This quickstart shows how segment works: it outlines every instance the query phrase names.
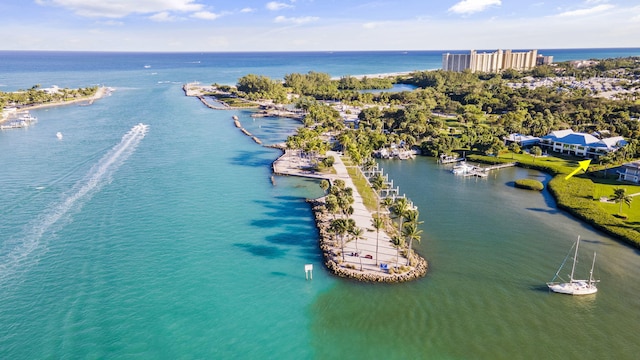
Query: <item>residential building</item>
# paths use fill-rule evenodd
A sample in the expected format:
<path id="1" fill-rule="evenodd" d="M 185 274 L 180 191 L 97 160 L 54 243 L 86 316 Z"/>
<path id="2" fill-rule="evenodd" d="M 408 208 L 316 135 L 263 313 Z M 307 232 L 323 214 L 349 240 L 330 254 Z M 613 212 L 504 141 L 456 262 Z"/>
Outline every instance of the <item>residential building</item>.
<path id="1" fill-rule="evenodd" d="M 508 135 L 505 139 L 506 144 L 517 143 L 521 147 L 529 147 L 540 144 L 540 138 L 535 136 L 518 134 L 518 133 Z"/>
<path id="2" fill-rule="evenodd" d="M 557 152 L 559 153 L 581 157 L 595 159 L 603 155 L 617 150 L 628 143 L 620 136 L 600 139 L 590 134 L 578 133 L 568 128 L 568 130 L 562 130 L 554 131 L 540 139 L 540 145 L 544 150 Z"/>
<path id="3" fill-rule="evenodd" d="M 537 66 L 544 65 L 551 65 L 553 62 L 553 56 L 547 56 L 541 55 L 539 54 L 536 59 L 536 64 Z"/>
<path id="4" fill-rule="evenodd" d="M 634 161 L 636 162 L 627 163 L 622 165 L 622 170 L 617 173 L 619 174 L 618 181 L 628 181 L 636 183 L 640 183 L 640 161 Z"/>
<path id="5" fill-rule="evenodd" d="M 552 57 L 545 57 L 541 60 L 538 60 L 539 56 L 536 49 L 525 52 L 513 52 L 510 50 L 499 50 L 489 53 L 485 52 L 479 53 L 472 49 L 469 54 L 456 54 L 444 53 L 442 59 L 442 69 L 448 71 L 455 71 L 459 72 L 468 69 L 472 72 L 482 72 L 495 73 L 500 72 L 506 69 L 514 69 L 520 71 L 532 70 L 538 63 L 538 61 L 552 61 Z"/>

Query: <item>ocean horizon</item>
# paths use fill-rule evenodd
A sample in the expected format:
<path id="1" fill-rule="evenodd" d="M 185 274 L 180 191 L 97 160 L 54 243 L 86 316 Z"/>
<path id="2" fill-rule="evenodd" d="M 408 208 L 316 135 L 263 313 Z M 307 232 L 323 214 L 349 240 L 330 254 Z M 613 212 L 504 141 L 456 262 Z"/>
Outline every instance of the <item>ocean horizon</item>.
<path id="1" fill-rule="evenodd" d="M 271 166 L 281 151 L 258 145 L 234 126 L 232 117 L 237 115 L 245 128 L 267 144 L 282 142 L 302 124 L 285 118 L 253 118 L 250 110 L 215 111 L 183 93 L 182 85 L 189 82 L 235 84 L 238 78 L 251 73 L 280 78 L 289 73 L 325 72 L 333 76 L 419 71 L 441 66 L 441 51 L 174 53 L 0 51 L 0 91 L 13 91 L 37 85 L 75 88 L 102 84 L 116 90 L 89 106 L 72 105 L 33 110 L 38 122 L 28 128 L 0 131 L 0 289 L 0 359 L 81 358 L 251 358 L 310 359 L 343 358 L 516 359 L 547 358 L 580 359 L 634 359 L 640 351 L 636 336 L 640 329 L 636 314 L 640 313 L 638 252 L 580 222 L 558 209 L 549 193 L 526 192 L 509 185 L 516 178 L 532 177 L 546 183 L 551 177 L 540 172 L 516 168 L 503 169 L 483 181 L 453 177 L 449 169 L 426 157 L 405 161 L 380 161 L 380 166 L 421 211 L 423 238 L 414 248 L 430 262 L 427 277 L 404 284 L 366 284 L 334 277 L 324 267 L 314 220 L 307 199 L 322 195 L 318 181 L 272 175 Z M 584 251 L 598 253 L 596 274 L 601 280 L 597 296 L 579 298 L 548 293 L 546 286 L 578 234 Z M 640 48 L 538 50 L 556 61 L 640 55 Z M 313 281 L 305 280 L 304 264 L 314 264 Z"/>

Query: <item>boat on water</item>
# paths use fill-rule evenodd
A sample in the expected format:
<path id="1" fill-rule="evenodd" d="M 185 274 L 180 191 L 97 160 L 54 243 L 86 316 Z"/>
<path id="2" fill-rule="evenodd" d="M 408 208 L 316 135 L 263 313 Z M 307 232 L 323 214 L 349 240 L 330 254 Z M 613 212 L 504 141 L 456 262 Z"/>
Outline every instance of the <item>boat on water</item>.
<path id="1" fill-rule="evenodd" d="M 559 268 L 554 277 L 551 281 L 547 283 L 548 288 L 553 292 L 572 295 L 584 295 L 595 294 L 597 291 L 596 283 L 600 280 L 594 280 L 593 275 L 594 266 L 595 266 L 596 253 L 594 252 L 591 268 L 588 280 L 579 280 L 574 278 L 575 268 L 576 266 L 580 239 L 579 235 L 576 242 L 572 247 Z M 563 282 L 554 281 L 557 279 L 564 281 L 559 275 L 571 254 L 571 251 L 575 248 L 569 281 Z"/>
<path id="2" fill-rule="evenodd" d="M 451 172 L 456 175 L 464 175 L 469 174 L 474 171 L 474 166 L 468 164 L 464 161 L 461 161 L 461 162 L 457 164 L 452 168 Z"/>

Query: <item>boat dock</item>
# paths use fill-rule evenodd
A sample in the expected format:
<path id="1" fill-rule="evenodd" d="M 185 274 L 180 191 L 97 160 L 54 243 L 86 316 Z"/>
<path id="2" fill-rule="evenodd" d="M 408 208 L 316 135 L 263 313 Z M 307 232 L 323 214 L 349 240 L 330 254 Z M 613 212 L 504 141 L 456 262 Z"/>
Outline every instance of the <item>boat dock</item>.
<path id="1" fill-rule="evenodd" d="M 438 160 L 439 163 L 442 164 L 447 164 L 454 163 L 458 162 L 465 161 L 465 158 L 463 157 L 455 157 L 451 156 L 441 155 Z"/>
<path id="2" fill-rule="evenodd" d="M 37 118 L 31 115 L 29 111 L 25 111 L 19 112 L 14 111 L 9 113 L 6 117 L 6 123 L 0 124 L 0 130 L 15 129 L 24 128 L 28 127 L 38 120 Z"/>
<path id="3" fill-rule="evenodd" d="M 493 165 L 486 167 L 482 167 L 480 166 L 467 164 L 466 162 L 462 162 L 455 166 L 451 171 L 453 174 L 467 177 L 468 176 L 474 176 L 483 178 L 487 177 L 490 171 L 502 169 L 515 166 L 517 165 L 517 162 L 506 163 Z"/>

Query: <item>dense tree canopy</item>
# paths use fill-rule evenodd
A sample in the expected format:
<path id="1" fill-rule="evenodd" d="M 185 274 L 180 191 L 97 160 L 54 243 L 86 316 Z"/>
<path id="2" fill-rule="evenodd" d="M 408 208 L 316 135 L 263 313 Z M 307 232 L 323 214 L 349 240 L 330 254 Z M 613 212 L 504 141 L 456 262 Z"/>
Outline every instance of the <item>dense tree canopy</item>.
<path id="1" fill-rule="evenodd" d="M 62 88 L 55 91 L 46 91 L 38 84 L 27 90 L 21 90 L 14 92 L 0 92 L 0 108 L 7 106 L 15 106 L 19 107 L 27 105 L 40 104 L 65 101 L 91 96 L 95 94 L 98 88 L 97 86 L 74 89 Z"/>
<path id="2" fill-rule="evenodd" d="M 238 82 L 238 90 L 258 96 L 283 98 L 287 93 L 300 95 L 295 105 L 308 113 L 304 124 L 328 131 L 342 131 L 343 148 L 357 159 L 367 158 L 369 152 L 393 143 L 408 146 L 419 145 L 427 154 L 437 155 L 463 149 L 489 154 L 498 154 L 506 149 L 503 138 L 511 132 L 542 137 L 553 130 L 570 128 L 576 131 L 591 133 L 596 131 L 625 137 L 630 143 L 623 153 L 626 158 L 638 155 L 637 144 L 640 139 L 640 104 L 637 100 L 638 92 L 630 92 L 623 98 L 612 99 L 594 96 L 595 92 L 587 88 L 574 87 L 560 81 L 564 75 L 578 79 L 598 75 L 621 79 L 618 85 L 634 91 L 638 86 L 634 81 L 640 72 L 638 58 L 603 60 L 589 68 L 575 68 L 568 63 L 540 66 L 528 72 L 521 72 L 510 69 L 498 74 L 437 71 L 422 71 L 399 77 L 390 77 L 385 79 L 345 76 L 339 79 L 332 79 L 329 74 L 313 72 L 305 74 L 287 74 L 282 83 L 257 75 L 247 75 Z M 327 104 L 319 102 L 328 100 L 361 107 L 356 129 L 345 128 L 338 112 Z M 412 84 L 418 88 L 414 91 L 369 93 L 358 91 L 364 89 L 387 89 L 394 83 Z M 526 82 L 537 78 L 551 79 L 553 86 L 513 86 L 510 82 Z M 609 161 L 619 161 L 622 155 L 616 154 Z"/>

